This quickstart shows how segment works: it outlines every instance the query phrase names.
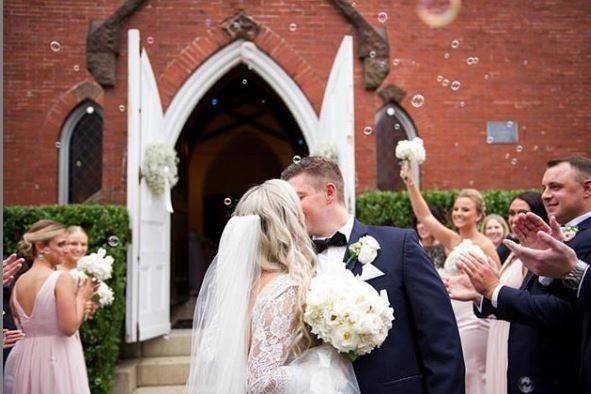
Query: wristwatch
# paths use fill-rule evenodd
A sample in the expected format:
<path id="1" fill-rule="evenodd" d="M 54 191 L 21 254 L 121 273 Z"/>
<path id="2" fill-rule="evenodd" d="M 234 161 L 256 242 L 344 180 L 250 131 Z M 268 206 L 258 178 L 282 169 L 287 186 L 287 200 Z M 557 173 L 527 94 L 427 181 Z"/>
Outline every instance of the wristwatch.
<path id="1" fill-rule="evenodd" d="M 582 280 L 588 266 L 588 264 L 580 260 L 579 259 L 573 269 L 564 275 L 562 279 L 564 285 L 568 288 L 574 290 L 578 289 L 579 285 Z"/>

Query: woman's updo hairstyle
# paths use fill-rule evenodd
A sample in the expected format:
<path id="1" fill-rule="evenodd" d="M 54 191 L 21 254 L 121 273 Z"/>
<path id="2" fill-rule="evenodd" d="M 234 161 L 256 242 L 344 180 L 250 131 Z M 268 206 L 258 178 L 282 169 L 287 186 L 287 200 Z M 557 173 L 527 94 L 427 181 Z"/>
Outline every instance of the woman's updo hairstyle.
<path id="1" fill-rule="evenodd" d="M 65 226 L 52 220 L 43 219 L 38 221 L 32 225 L 29 229 L 23 236 L 21 240 L 18 244 L 18 248 L 21 256 L 31 263 L 37 256 L 39 252 L 34 243 L 40 243 L 47 244 L 55 237 L 66 230 Z"/>

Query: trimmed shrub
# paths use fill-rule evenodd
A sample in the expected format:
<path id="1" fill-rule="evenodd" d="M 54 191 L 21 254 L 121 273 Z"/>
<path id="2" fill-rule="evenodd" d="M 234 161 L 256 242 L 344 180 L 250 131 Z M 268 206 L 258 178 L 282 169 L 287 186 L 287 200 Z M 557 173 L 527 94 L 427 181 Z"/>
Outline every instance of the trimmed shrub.
<path id="1" fill-rule="evenodd" d="M 58 206 L 10 206 L 4 208 L 4 216 L 3 239 L 5 256 L 16 250 L 18 241 L 32 224 L 41 219 L 51 219 L 67 225 L 81 225 L 89 234 L 89 253 L 97 251 L 101 246 L 114 258 L 113 277 L 106 283 L 113 289 L 115 299 L 112 305 L 98 310 L 94 318 L 83 323 L 80 330 L 80 334 L 83 345 L 91 392 L 95 394 L 110 394 L 115 369 L 118 359 L 120 342 L 125 311 L 126 254 L 127 250 L 129 220 L 126 208 L 121 206 L 89 205 L 62 205 Z"/>
<path id="2" fill-rule="evenodd" d="M 394 226 L 399 227 L 412 227 L 412 220 L 413 214 L 407 192 L 370 191 L 358 196 L 356 202 L 356 215 L 363 222 L 370 225 Z M 498 190 L 482 191 L 486 206 L 486 214 L 496 213 L 506 218 L 510 201 L 517 195 L 524 191 L 522 190 L 506 191 Z M 448 221 L 446 225 L 450 226 L 449 216 L 454 202 L 459 190 L 451 190 L 447 191 L 423 191 L 422 194 L 426 201 L 438 207 L 447 215 Z"/>

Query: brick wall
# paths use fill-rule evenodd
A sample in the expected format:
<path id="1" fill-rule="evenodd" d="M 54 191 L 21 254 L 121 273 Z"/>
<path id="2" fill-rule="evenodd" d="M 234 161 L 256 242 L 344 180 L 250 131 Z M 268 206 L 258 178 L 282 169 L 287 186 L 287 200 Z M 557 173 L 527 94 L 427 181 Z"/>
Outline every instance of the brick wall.
<path id="1" fill-rule="evenodd" d="M 424 188 L 447 188 L 469 186 L 483 189 L 537 187 L 547 158 L 572 154 L 591 155 L 588 129 L 591 122 L 589 43 L 591 10 L 586 1 L 486 2 L 465 2 L 459 17 L 444 29 L 431 29 L 416 17 L 416 1 L 358 0 L 357 9 L 374 25 L 387 28 L 391 54 L 391 71 L 383 85 L 393 83 L 408 93 L 401 105 L 409 112 L 426 144 L 428 158 L 422 169 Z M 62 125 L 71 109 L 88 97 L 100 103 L 104 111 L 103 187 L 115 202 L 125 203 L 126 112 L 119 107 L 127 105 L 126 36 L 122 36 L 122 48 L 117 67 L 117 86 L 102 90 L 85 69 L 86 30 L 91 19 L 106 19 L 122 2 L 111 0 L 93 2 L 50 0 L 32 3 L 12 0 L 4 2 L 4 204 L 41 204 L 57 202 L 58 141 Z M 150 55 L 165 106 L 187 76 L 205 59 L 228 42 L 217 23 L 243 10 L 264 26 L 256 44 L 272 56 L 299 85 L 318 112 L 324 88 L 335 55 L 343 35 L 355 33 L 352 27 L 329 0 L 309 0 L 187 1 L 151 1 L 131 17 L 128 27 L 140 29 L 142 40 Z M 382 104 L 376 93 L 362 87 L 362 63 L 355 60 L 356 154 L 359 192 L 376 187 L 375 135 L 366 136 L 362 131 L 365 126 L 374 126 L 374 115 Z M 519 124 L 521 152 L 516 145 L 487 145 L 486 140 L 486 120 L 512 120 Z M 437 82 L 437 75 L 462 82 L 457 92 Z M 425 104 L 418 109 L 409 104 L 413 94 L 423 94 Z M 49 48 L 54 39 L 62 45 L 57 53 Z M 382 24 L 378 19 L 379 12 L 387 12 L 388 20 Z M 466 63 L 468 56 L 480 59 L 474 66 Z M 459 48 L 451 48 L 452 40 L 459 40 Z M 292 23 L 297 25 L 296 31 L 289 31 Z"/>

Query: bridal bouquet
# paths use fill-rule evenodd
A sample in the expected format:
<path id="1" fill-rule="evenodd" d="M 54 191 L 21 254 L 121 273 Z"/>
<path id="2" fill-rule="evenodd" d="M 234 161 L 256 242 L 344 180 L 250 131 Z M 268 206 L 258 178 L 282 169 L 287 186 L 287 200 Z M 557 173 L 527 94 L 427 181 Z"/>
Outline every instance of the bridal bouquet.
<path id="1" fill-rule="evenodd" d="M 396 147 L 395 152 L 396 157 L 401 160 L 407 161 L 413 163 L 421 164 L 425 161 L 426 157 L 426 153 L 423 145 L 423 141 L 420 137 L 416 137 L 411 140 L 403 140 L 399 141 Z"/>
<path id="2" fill-rule="evenodd" d="M 460 259 L 461 255 L 465 253 L 470 252 L 474 253 L 481 257 L 485 260 L 487 260 L 487 257 L 480 247 L 473 242 L 473 241 L 469 239 L 465 239 L 454 248 L 447 258 L 444 264 L 444 268 L 445 272 L 456 276 L 459 272 L 456 266 L 457 261 Z"/>
<path id="3" fill-rule="evenodd" d="M 77 284 L 86 279 L 95 279 L 100 282 L 97 291 L 93 297 L 94 301 L 98 303 L 99 306 L 103 307 L 112 304 L 114 297 L 112 289 L 103 282 L 110 278 L 112 273 L 112 267 L 114 260 L 112 256 L 108 256 L 103 248 L 99 248 L 97 252 L 83 257 L 80 259 L 75 269 L 70 270 L 70 274 Z"/>
<path id="4" fill-rule="evenodd" d="M 384 342 L 394 319 L 393 310 L 390 306 L 386 291 L 382 290 L 379 294 L 373 287 L 362 280 L 354 276 L 352 272 L 346 269 L 343 263 L 330 262 L 326 264 L 328 268 L 321 274 L 312 279 L 306 300 L 306 305 L 304 313 L 304 320 L 311 328 L 311 332 L 324 342 L 330 344 L 338 351 L 345 354 L 353 361 L 360 355 L 367 354 Z"/>

